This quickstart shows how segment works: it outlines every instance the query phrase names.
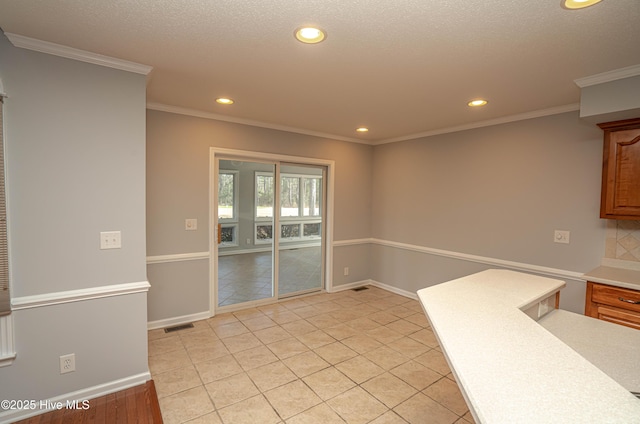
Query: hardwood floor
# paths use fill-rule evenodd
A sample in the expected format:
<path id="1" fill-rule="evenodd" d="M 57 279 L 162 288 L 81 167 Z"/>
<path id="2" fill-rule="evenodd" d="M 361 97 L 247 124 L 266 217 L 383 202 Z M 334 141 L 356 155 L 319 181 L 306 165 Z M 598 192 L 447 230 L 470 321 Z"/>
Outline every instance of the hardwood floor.
<path id="1" fill-rule="evenodd" d="M 152 379 L 145 384 L 90 400 L 87 408 L 82 410 L 82 402 L 78 409 L 63 409 L 42 414 L 18 422 L 15 424 L 64 424 L 71 423 L 76 424 L 97 423 L 112 424 L 110 423 L 127 424 L 135 423 L 146 424 L 163 424 L 155 386 Z"/>

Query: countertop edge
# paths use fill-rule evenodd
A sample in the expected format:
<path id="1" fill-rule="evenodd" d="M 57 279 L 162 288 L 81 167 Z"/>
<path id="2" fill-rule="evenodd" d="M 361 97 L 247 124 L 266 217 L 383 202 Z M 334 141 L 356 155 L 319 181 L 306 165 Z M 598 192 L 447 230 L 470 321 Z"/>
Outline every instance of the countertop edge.
<path id="1" fill-rule="evenodd" d="M 418 296 L 455 378 L 475 420 L 479 423 L 520 422 L 530 422 L 534 416 L 539 423 L 602 422 L 634 416 L 633 422 L 640 423 L 640 402 L 618 383 L 524 313 L 517 306 L 542 300 L 551 288 L 559 290 L 565 282 L 516 272 L 498 274 L 496 270 L 490 270 L 419 290 Z"/>
<path id="2" fill-rule="evenodd" d="M 600 266 L 584 274 L 582 278 L 587 281 L 635 290 L 640 290 L 640 271 L 632 269 L 606 266 Z"/>

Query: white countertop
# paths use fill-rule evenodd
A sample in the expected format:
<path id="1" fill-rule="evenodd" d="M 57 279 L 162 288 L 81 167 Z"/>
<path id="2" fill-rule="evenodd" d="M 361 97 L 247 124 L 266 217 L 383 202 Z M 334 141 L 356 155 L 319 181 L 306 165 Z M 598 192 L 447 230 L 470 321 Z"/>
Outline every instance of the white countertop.
<path id="1" fill-rule="evenodd" d="M 537 322 L 565 343 L 628 390 L 634 392 L 640 393 L 640 331 L 624 326 L 615 324 L 560 309 L 551 312 Z"/>
<path id="2" fill-rule="evenodd" d="M 418 296 L 474 418 L 479 423 L 640 423 L 640 401 L 622 386 L 559 339 L 521 311 L 558 291 L 566 284 L 562 281 L 506 270 L 490 270 L 420 290 Z"/>
<path id="3" fill-rule="evenodd" d="M 636 290 L 640 290 L 640 270 L 622 268 L 606 266 L 601 266 L 583 275 L 584 280 L 621 287 Z"/>

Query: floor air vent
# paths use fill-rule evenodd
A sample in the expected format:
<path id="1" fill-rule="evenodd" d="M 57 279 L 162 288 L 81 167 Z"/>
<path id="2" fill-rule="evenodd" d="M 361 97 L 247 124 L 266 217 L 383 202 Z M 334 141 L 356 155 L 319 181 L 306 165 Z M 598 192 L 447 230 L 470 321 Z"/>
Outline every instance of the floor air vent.
<path id="1" fill-rule="evenodd" d="M 352 289 L 352 290 L 357 292 L 359 291 L 368 290 L 368 287 L 362 286 L 364 287 L 360 287 Z"/>
<path id="2" fill-rule="evenodd" d="M 169 327 L 164 329 L 164 332 L 167 333 L 173 332 L 190 328 L 194 328 L 194 325 L 191 323 L 187 323 L 189 324 L 177 325 L 179 326 Z"/>

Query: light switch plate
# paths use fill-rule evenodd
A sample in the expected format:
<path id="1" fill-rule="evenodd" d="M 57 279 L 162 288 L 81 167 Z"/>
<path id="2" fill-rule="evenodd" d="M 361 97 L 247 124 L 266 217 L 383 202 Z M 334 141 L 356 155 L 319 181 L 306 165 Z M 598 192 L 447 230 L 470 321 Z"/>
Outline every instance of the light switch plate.
<path id="1" fill-rule="evenodd" d="M 109 231 L 107 232 L 100 232 L 100 249 L 104 250 L 107 249 L 121 249 L 121 231 Z"/>
<path id="2" fill-rule="evenodd" d="M 185 219 L 185 230 L 197 230 L 197 219 Z"/>
<path id="3" fill-rule="evenodd" d="M 555 230 L 554 235 L 554 242 L 558 243 L 569 244 L 570 242 L 570 231 L 560 230 Z"/>

